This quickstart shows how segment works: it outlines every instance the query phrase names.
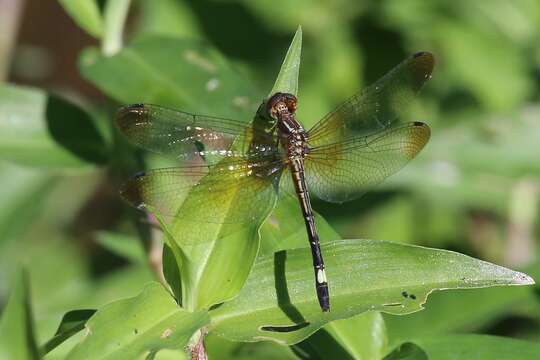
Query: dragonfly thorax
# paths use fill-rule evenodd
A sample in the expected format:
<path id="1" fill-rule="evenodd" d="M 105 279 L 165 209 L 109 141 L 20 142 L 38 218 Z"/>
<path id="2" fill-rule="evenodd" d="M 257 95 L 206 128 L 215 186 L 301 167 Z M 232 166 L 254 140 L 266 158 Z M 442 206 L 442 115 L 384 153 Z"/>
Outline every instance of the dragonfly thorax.
<path id="1" fill-rule="evenodd" d="M 297 158 L 304 158 L 306 153 L 309 151 L 307 144 L 307 132 L 295 118 L 295 114 L 297 102 L 296 98 L 293 94 L 277 93 L 271 97 L 267 103 L 267 109 L 270 116 L 277 120 L 277 129 L 280 142 L 287 154 L 287 158 L 291 160 Z"/>

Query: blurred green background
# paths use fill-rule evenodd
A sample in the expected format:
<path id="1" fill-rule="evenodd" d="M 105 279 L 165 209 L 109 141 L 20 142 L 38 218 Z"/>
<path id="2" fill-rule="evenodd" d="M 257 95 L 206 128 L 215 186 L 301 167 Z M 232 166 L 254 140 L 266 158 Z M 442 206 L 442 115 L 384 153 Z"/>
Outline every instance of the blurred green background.
<path id="1" fill-rule="evenodd" d="M 242 110 L 225 109 L 218 96 L 202 105 L 168 93 L 165 105 L 196 112 L 250 120 L 248 115 L 270 89 L 297 25 L 303 26 L 304 38 L 300 77 L 298 117 L 307 128 L 345 99 L 384 74 L 411 53 L 423 50 L 435 53 L 435 73 L 406 117 L 428 123 L 432 128 L 432 139 L 416 160 L 373 192 L 356 201 L 338 205 L 315 201 L 313 206 L 346 238 L 371 238 L 445 248 L 524 271 L 536 278 L 540 274 L 538 254 L 540 175 L 540 2 L 536 1 L 396 0 L 374 1 L 341 0 L 261 1 L 225 1 L 134 0 L 126 23 L 125 44 L 152 37 L 201 39 L 216 48 L 246 80 L 243 89 L 253 89 L 251 103 Z M 138 253 L 127 259 L 117 247 L 132 239 L 111 240 L 109 233 L 134 232 L 134 212 L 117 197 L 120 180 L 143 165 L 121 162 L 111 125 L 114 112 L 121 102 L 115 88 L 108 86 L 104 76 L 129 76 L 129 68 L 109 69 L 105 75 L 94 68 L 97 50 L 87 49 L 100 43 L 77 26 L 57 1 L 7 0 L 0 3 L 0 81 L 39 88 L 19 97 L 16 90 L 2 90 L 0 97 L 19 99 L 15 117 L 7 101 L 0 102 L 0 309 L 8 299 L 10 281 L 18 264 L 26 264 L 30 272 L 32 301 L 40 344 L 52 335 L 64 311 L 77 308 L 95 308 L 116 299 L 135 295 L 146 281 L 154 277 L 151 264 Z M 425 334 L 467 332 L 503 335 L 540 341 L 540 293 L 537 288 L 499 288 L 433 294 L 426 310 L 406 317 L 385 317 L 391 343 Z M 73 141 L 61 144 L 79 157 L 64 154 L 51 145 L 57 134 L 52 127 L 41 129 L 29 121 L 12 125 L 20 119 L 41 119 L 43 101 L 62 118 L 62 135 L 73 133 Z M 171 84 L 187 93 L 203 85 L 199 83 Z M 154 96 L 134 93 L 131 102 Z M 156 248 L 150 243 L 143 243 L 148 251 Z M 63 104 L 56 96 L 71 101 Z"/>

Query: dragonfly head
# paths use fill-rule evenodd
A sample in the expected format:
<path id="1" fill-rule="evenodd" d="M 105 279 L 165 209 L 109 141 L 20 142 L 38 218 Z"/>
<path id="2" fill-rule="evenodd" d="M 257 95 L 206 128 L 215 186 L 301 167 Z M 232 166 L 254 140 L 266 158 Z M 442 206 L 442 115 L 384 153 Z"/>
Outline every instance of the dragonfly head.
<path id="1" fill-rule="evenodd" d="M 297 108 L 297 100 L 295 96 L 291 94 L 283 93 L 276 93 L 268 100 L 267 105 L 267 110 L 269 115 L 274 119 L 278 119 L 278 114 L 286 112 L 294 114 Z"/>

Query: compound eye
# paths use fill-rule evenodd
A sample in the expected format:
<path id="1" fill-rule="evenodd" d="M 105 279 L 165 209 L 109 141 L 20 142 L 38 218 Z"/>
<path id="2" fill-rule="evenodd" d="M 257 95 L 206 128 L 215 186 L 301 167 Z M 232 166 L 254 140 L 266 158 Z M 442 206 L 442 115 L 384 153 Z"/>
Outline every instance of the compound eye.
<path id="1" fill-rule="evenodd" d="M 270 112 L 269 112 L 271 116 L 272 117 L 277 120 L 278 118 L 278 114 L 284 112 L 284 111 L 288 111 L 288 107 L 287 106 L 284 102 L 280 101 L 279 101 L 271 107 Z"/>
<path id="2" fill-rule="evenodd" d="M 287 104 L 288 110 L 292 113 L 296 112 L 297 108 L 297 103 L 295 99 L 292 99 L 287 102 Z"/>

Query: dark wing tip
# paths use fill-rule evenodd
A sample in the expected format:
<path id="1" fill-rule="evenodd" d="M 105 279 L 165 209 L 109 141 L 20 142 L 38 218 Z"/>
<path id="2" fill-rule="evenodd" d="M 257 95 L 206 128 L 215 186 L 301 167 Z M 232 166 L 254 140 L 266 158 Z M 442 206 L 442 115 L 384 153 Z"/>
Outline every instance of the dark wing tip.
<path id="1" fill-rule="evenodd" d="M 409 148 L 408 154 L 410 158 L 414 158 L 425 146 L 429 140 L 431 136 L 431 130 L 429 126 L 422 122 L 416 121 L 411 124 L 411 130 L 414 131 L 410 134 L 413 146 Z"/>
<path id="2" fill-rule="evenodd" d="M 423 51 L 424 52 L 418 52 L 413 55 L 410 60 L 410 66 L 413 72 L 418 84 L 421 86 L 424 82 L 430 79 L 434 67 L 435 61 L 434 57 L 432 53 Z"/>
<path id="3" fill-rule="evenodd" d="M 125 132 L 126 130 L 130 129 L 135 122 L 141 121 L 145 117 L 147 113 L 147 109 L 146 105 L 142 104 L 132 104 L 126 106 L 119 109 L 116 115 L 116 123 L 119 129 Z"/>
<path id="4" fill-rule="evenodd" d="M 143 193 L 143 187 L 145 179 L 145 172 L 139 172 L 123 184 L 120 189 L 120 194 L 122 198 L 130 204 L 135 207 L 140 208 L 144 206 Z"/>

